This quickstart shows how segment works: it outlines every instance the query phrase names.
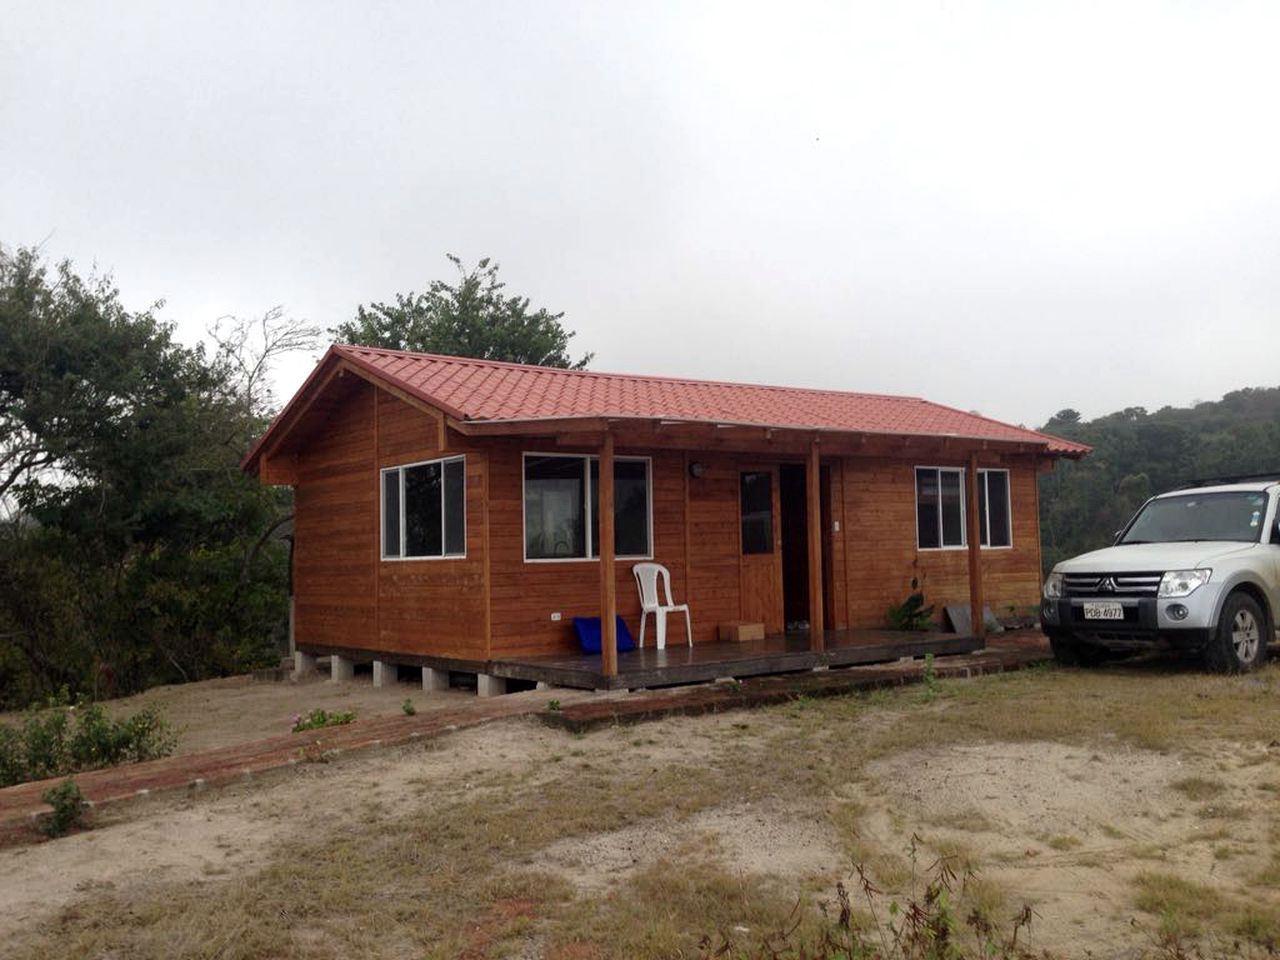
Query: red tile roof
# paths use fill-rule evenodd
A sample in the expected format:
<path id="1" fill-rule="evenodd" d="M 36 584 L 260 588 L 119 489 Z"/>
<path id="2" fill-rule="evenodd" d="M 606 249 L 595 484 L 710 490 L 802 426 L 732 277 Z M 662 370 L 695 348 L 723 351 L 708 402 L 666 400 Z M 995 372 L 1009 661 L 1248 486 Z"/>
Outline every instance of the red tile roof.
<path id="1" fill-rule="evenodd" d="M 335 345 L 317 367 L 317 374 L 331 357 L 342 358 L 379 380 L 438 408 L 458 420 L 490 423 L 585 418 L 656 419 L 865 434 L 939 436 L 1034 444 L 1055 455 L 1082 456 L 1090 447 L 913 397 L 568 370 L 464 358 L 341 345 Z M 246 459 L 247 466 L 285 418 L 286 409 Z M 313 374 L 289 406 L 308 391 Z"/>
<path id="2" fill-rule="evenodd" d="M 913 397 L 568 370 L 472 359 L 338 345 L 334 352 L 385 377 L 462 420 L 513 421 L 583 417 L 609 417 L 682 420 L 863 433 L 943 435 L 1044 444 L 1060 452 L 1087 452 L 1088 447 Z"/>

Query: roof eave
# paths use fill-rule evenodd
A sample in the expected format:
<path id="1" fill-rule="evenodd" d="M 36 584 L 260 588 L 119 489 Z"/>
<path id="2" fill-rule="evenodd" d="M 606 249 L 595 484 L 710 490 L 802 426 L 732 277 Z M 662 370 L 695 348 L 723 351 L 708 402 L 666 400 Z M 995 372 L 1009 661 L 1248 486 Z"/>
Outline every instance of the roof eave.
<path id="1" fill-rule="evenodd" d="M 450 418 L 450 427 L 468 436 L 512 436 L 527 435 L 535 431 L 549 434 L 560 432 L 583 433 L 603 430 L 614 424 L 639 423 L 653 423 L 673 426 L 684 425 L 763 430 L 773 432 L 811 436 L 935 439 L 1018 447 L 1040 447 L 1039 452 L 1047 456 L 1077 459 L 1091 452 L 1091 448 L 1075 449 L 1054 449 L 1051 441 L 1067 442 L 1045 436 L 1006 438 L 957 433 L 866 430 L 854 430 L 828 426 L 681 417 L 677 416 L 642 416 L 626 414 L 586 414 L 563 417 L 538 417 L 495 419 L 472 419 Z"/>

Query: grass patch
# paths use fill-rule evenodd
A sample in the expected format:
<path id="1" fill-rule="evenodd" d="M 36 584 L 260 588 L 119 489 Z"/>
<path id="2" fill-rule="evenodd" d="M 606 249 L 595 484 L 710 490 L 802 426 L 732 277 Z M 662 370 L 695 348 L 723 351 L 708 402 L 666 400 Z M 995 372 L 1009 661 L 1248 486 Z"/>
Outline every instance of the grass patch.
<path id="1" fill-rule="evenodd" d="M 1205 922 L 1214 919 L 1223 909 L 1222 897 L 1212 888 L 1190 881 L 1171 873 L 1149 871 L 1139 874 L 1134 882 L 1136 889 L 1135 905 L 1141 910 L 1159 918 L 1163 935 L 1180 938 L 1197 936 L 1203 932 Z"/>
<path id="2" fill-rule="evenodd" d="M 950 811 L 936 815 L 931 818 L 931 823 L 935 826 L 957 831 L 976 833 L 990 832 L 998 832 L 1000 828 L 998 824 L 984 813 L 976 808 L 971 807 L 967 809 Z"/>
<path id="3" fill-rule="evenodd" d="M 1273 852 L 1272 857 L 1269 863 L 1259 874 L 1256 882 L 1263 886 L 1273 889 L 1280 889 L 1280 853 Z"/>
<path id="4" fill-rule="evenodd" d="M 599 900 L 593 910 L 582 910 L 580 901 L 563 904 L 550 938 L 550 955 L 572 956 L 568 949 L 572 945 L 590 944 L 595 947 L 592 956 L 630 960 L 652 960 L 696 956 L 701 937 L 714 933 L 729 934 L 739 928 L 769 934 L 787 929 L 796 915 L 803 917 L 814 905 L 803 898 L 798 912 L 796 895 L 759 876 L 731 871 L 714 859 L 700 859 L 700 851 L 685 849 L 640 870 L 615 892 Z"/>
<path id="5" fill-rule="evenodd" d="M 1072 835 L 1050 835 L 1045 841 L 1046 845 L 1057 851 L 1064 852 L 1074 849 L 1082 845 L 1082 841 L 1079 838 Z"/>
<path id="6" fill-rule="evenodd" d="M 1195 776 L 1190 776 L 1171 783 L 1172 788 L 1182 794 L 1190 800 L 1197 802 L 1211 801 L 1219 797 L 1226 789 L 1225 785 L 1218 781 Z"/>
<path id="7" fill-rule="evenodd" d="M 1247 818 L 1252 811 L 1245 805 L 1215 803 L 1202 806 L 1196 810 L 1196 815 L 1202 819 L 1220 820 L 1224 819 L 1239 820 Z"/>

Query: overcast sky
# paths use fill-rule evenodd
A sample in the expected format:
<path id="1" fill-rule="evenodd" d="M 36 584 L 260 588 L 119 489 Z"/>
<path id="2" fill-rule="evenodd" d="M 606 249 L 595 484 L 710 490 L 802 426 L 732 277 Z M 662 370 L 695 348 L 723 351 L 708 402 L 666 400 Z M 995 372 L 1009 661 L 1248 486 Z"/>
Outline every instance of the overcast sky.
<path id="1" fill-rule="evenodd" d="M 910 394 L 1034 426 L 1067 405 L 1090 417 L 1128 406 L 1184 405 L 1280 377 L 1280 4 L 882 3 L 478 3 L 67 3 L 0 0 L 0 244 L 42 244 L 48 257 L 112 272 L 130 308 L 158 300 L 189 342 L 221 314 L 256 315 L 277 304 L 326 328 L 351 316 L 357 306 L 451 276 L 445 253 L 498 259 L 509 289 L 565 316 L 576 352 L 595 351 L 593 368 Z M 315 358 L 301 358 L 278 372 L 282 399 L 299 385 Z"/>

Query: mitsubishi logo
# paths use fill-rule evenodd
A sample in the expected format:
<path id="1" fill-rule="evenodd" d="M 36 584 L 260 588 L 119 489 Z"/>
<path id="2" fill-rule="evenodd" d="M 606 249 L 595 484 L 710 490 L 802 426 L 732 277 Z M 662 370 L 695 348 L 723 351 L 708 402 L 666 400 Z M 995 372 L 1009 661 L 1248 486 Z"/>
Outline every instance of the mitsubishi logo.
<path id="1" fill-rule="evenodd" d="M 1117 585 L 1113 577 L 1107 576 L 1100 581 L 1098 588 L 1099 592 L 1104 593 L 1116 593 L 1117 589 Z"/>

